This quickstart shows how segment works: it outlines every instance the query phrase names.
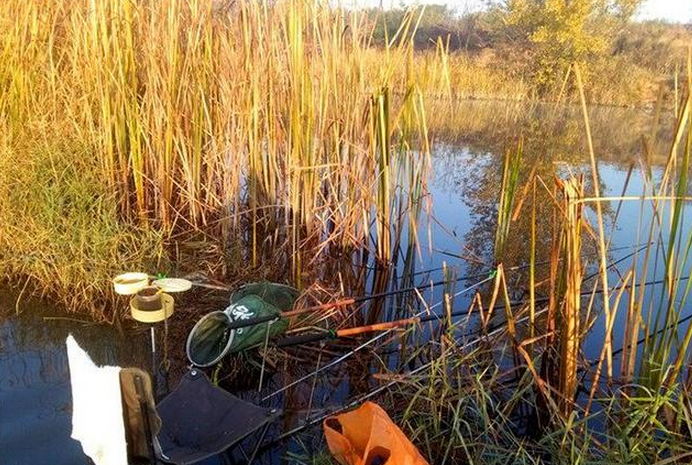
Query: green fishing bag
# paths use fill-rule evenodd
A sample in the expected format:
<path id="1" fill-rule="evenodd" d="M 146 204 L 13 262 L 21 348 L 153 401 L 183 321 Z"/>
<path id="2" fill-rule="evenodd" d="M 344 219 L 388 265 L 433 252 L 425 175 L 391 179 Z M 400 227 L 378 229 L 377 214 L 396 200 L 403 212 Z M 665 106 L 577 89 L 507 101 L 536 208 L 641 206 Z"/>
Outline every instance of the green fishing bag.
<path id="1" fill-rule="evenodd" d="M 282 312 L 291 310 L 300 293 L 294 288 L 284 285 L 266 282 L 247 284 L 231 295 L 231 304 L 225 311 L 233 321 L 246 320 L 268 316 L 278 317 L 272 321 L 235 329 L 229 352 L 239 352 L 254 346 L 264 344 L 268 330 L 270 338 L 283 334 L 288 328 L 288 321 L 279 317 Z"/>

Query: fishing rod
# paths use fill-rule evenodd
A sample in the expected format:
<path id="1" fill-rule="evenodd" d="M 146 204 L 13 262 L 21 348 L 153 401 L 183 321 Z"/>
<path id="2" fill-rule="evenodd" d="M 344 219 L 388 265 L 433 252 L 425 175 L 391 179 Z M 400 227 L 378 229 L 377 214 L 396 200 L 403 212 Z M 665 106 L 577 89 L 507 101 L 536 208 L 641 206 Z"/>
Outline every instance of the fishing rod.
<path id="1" fill-rule="evenodd" d="M 262 447 L 263 449 L 282 442 L 290 437 L 307 428 L 323 421 L 331 416 L 342 412 L 362 403 L 399 382 L 399 379 L 395 378 L 393 380 L 375 389 L 345 405 L 329 411 L 312 419 L 306 421 L 301 425 L 280 435 Z M 417 374 L 430 367 L 437 359 L 432 359 L 407 373 L 409 376 Z M 444 351 L 441 356 L 452 350 L 465 350 L 471 347 L 477 343 L 478 338 L 465 344 L 458 348 L 451 346 Z M 488 336 L 493 336 L 500 333 L 505 327 L 500 327 L 488 333 Z M 527 315 L 523 320 L 529 319 Z"/>
<path id="2" fill-rule="evenodd" d="M 366 333 L 374 332 L 398 328 L 418 323 L 423 323 L 433 321 L 443 322 L 443 319 L 462 315 L 470 313 L 468 309 L 454 311 L 446 315 L 434 314 L 423 316 L 417 316 L 391 321 L 337 330 L 332 330 L 289 337 L 278 340 L 275 344 L 276 347 L 286 347 L 305 344 L 309 343 L 355 336 Z M 635 287 L 654 285 L 665 283 L 667 280 L 660 280 L 636 284 Z M 593 294 L 601 294 L 605 291 L 601 290 L 584 291 L 579 294 L 582 297 L 589 296 Z M 530 300 L 521 300 L 509 303 L 511 306 L 522 305 L 530 303 Z M 544 298 L 534 299 L 534 303 L 545 303 L 549 301 L 549 296 Z M 507 305 L 501 305 L 494 307 L 497 309 L 503 309 Z M 608 290 L 612 292 L 619 288 L 615 287 Z M 690 277 L 680 278 L 680 281 L 688 279 Z"/>
<path id="3" fill-rule="evenodd" d="M 329 411 L 312 419 L 306 421 L 302 424 L 280 435 L 262 447 L 264 449 L 279 443 L 312 426 L 323 421 L 331 416 L 335 415 L 356 406 L 398 383 L 400 379 L 394 378 L 393 380 L 356 399 L 345 405 Z M 415 375 L 429 367 L 437 360 L 432 358 L 431 360 L 408 372 L 408 376 Z M 464 344 L 459 348 L 451 346 L 445 351 L 456 350 L 465 350 L 472 347 L 479 342 L 480 337 Z M 651 286 L 668 282 L 664 279 L 659 280 L 635 284 L 634 287 Z M 496 335 L 507 328 L 503 325 L 489 332 L 487 336 L 491 337 Z M 522 323 L 528 320 L 530 316 L 525 316 L 516 321 Z M 680 322 L 692 319 L 692 314 L 679 321 Z M 535 313 L 538 315 L 546 312 L 547 308 Z M 681 281 L 690 279 L 690 275 L 679 279 Z M 591 295 L 591 292 L 582 292 L 581 296 Z M 638 345 L 643 342 L 643 338 L 636 343 Z M 609 291 L 617 290 L 615 287 Z M 264 398 L 271 397 L 271 395 Z"/>
<path id="4" fill-rule="evenodd" d="M 469 313 L 468 309 L 452 312 L 448 315 L 432 314 L 423 317 L 419 314 L 413 317 L 392 322 L 389 328 L 385 322 L 378 330 L 377 325 L 353 328 L 349 331 L 359 334 L 386 329 L 384 332 L 363 343 L 351 351 L 343 355 L 326 365 L 296 380 L 261 399 L 264 401 L 342 362 L 359 351 L 387 335 L 397 328 L 408 324 L 428 322 L 437 320 L 443 322 L 443 318 L 461 316 Z M 331 340 L 354 335 L 343 330 L 341 334 L 337 331 L 313 334 L 288 338 L 279 341 L 275 346 L 285 347 L 330 339 Z M 666 283 L 664 279 L 642 283 L 637 283 L 634 287 L 651 286 Z M 580 296 L 585 297 L 594 294 L 602 294 L 603 290 L 581 292 Z M 549 298 L 534 299 L 534 303 L 548 303 Z M 511 305 L 521 305 L 531 302 L 525 300 L 511 303 Z M 517 321 L 518 324 L 524 321 L 529 317 L 523 317 Z M 505 304 L 494 307 L 498 309 L 506 308 Z M 689 280 L 690 276 L 680 278 L 680 281 Z M 467 347 L 472 345 L 479 340 L 468 342 Z M 542 314 L 546 311 L 541 309 L 536 315 Z M 615 291 L 618 287 L 612 287 L 609 292 Z M 490 335 L 494 334 L 498 330 L 491 330 Z M 618 262 L 610 263 L 609 268 L 613 266 Z M 691 315 L 684 320 L 692 319 Z M 438 306 L 441 302 L 430 308 Z M 468 333 L 463 337 L 469 337 Z"/>
<path id="5" fill-rule="evenodd" d="M 385 330 L 378 335 L 361 344 L 357 347 L 349 352 L 339 357 L 328 364 L 286 385 L 274 392 L 262 398 L 262 402 L 310 378 L 315 376 L 324 371 L 340 363 L 364 348 L 372 344 L 391 333 L 396 327 L 385 328 Z M 489 277 L 454 294 L 454 298 L 480 286 L 493 278 Z M 424 313 L 441 305 L 441 301 L 419 312 L 410 319 L 418 318 Z M 433 318 L 438 317 L 436 313 L 428 316 Z"/>
<path id="6" fill-rule="evenodd" d="M 362 334 L 400 328 L 418 323 L 424 323 L 432 321 L 442 322 L 442 317 L 453 317 L 460 316 L 470 311 L 465 309 L 452 312 L 446 315 L 440 315 L 435 313 L 424 316 L 415 316 L 392 321 L 360 326 L 337 330 L 331 330 L 283 338 L 277 341 L 275 347 L 287 347 L 322 341 L 356 336 Z"/>
<path id="7" fill-rule="evenodd" d="M 307 380 L 332 367 L 337 365 L 358 352 L 376 342 L 391 333 L 396 328 L 391 328 L 364 342 L 352 350 L 334 360 L 328 364 L 315 370 L 271 393 L 260 400 L 264 401 L 302 382 Z M 607 269 L 609 269 L 631 256 L 639 251 L 634 252 L 609 264 Z M 454 298 L 466 292 L 472 288 L 482 284 L 482 282 L 454 294 Z M 448 315 L 430 315 L 425 318 L 429 321 L 436 318 L 438 319 Z M 431 310 L 439 306 L 443 302 L 439 302 L 428 309 Z M 460 313 L 468 313 L 468 310 L 460 312 L 454 312 L 453 315 L 457 315 Z M 283 348 L 294 344 L 284 343 Z M 504 308 L 504 305 L 496 307 L 500 309 Z M 414 318 L 422 314 L 422 312 L 413 317 Z M 591 279 L 588 276 L 585 280 Z M 546 301 L 549 299 L 542 299 Z"/>
<path id="8" fill-rule="evenodd" d="M 213 290 L 224 291 L 230 291 L 234 287 L 216 281 L 217 284 L 203 282 L 190 277 L 176 278 L 168 278 L 164 273 L 159 273 L 154 275 L 149 275 L 150 279 L 156 281 L 167 281 L 176 286 L 183 287 L 187 290 L 191 287 L 196 287 Z M 445 282 L 456 282 L 470 279 L 474 279 L 486 276 L 486 274 L 478 274 L 465 276 L 452 281 L 445 281 L 428 284 L 387 292 L 363 296 L 357 299 L 354 303 L 362 302 L 362 301 L 379 298 L 429 287 L 435 287 L 440 285 Z M 341 303 L 341 300 L 336 302 L 330 303 L 302 309 L 305 313 L 312 311 L 317 311 L 337 306 L 350 305 L 350 303 Z M 430 273 L 442 270 L 446 267 L 437 267 L 415 272 L 410 275 L 413 276 Z M 523 265 L 507 268 L 504 271 L 518 271 L 530 267 L 530 264 Z M 640 246 L 638 245 L 631 245 L 608 249 L 611 251 L 617 251 Z M 438 252 L 458 258 L 464 258 L 449 252 L 441 250 Z M 535 266 L 542 266 L 551 262 L 547 260 L 535 264 Z M 490 273 L 496 270 L 490 268 Z M 256 322 L 259 323 L 266 322 L 266 320 Z"/>
<path id="9" fill-rule="evenodd" d="M 365 333 L 394 329 L 410 325 L 416 323 L 422 323 L 437 320 L 441 320 L 445 315 L 431 314 L 426 316 L 415 316 L 392 321 L 338 330 L 331 330 L 322 332 L 307 334 L 284 338 L 276 342 L 276 347 L 286 347 L 322 341 L 328 339 L 335 339 L 354 336 Z M 642 249 L 640 249 L 611 263 L 607 268 L 611 268 L 635 254 Z M 468 312 L 468 310 L 459 310 L 446 315 L 446 317 L 457 316 Z M 475 285 L 462 291 L 464 293 L 488 280 L 495 277 L 491 276 Z M 526 300 L 521 300 L 510 303 L 512 305 L 521 305 L 531 302 Z M 549 301 L 549 298 L 544 298 L 534 299 L 534 303 L 543 303 Z M 586 276 L 583 281 L 586 281 L 594 277 L 595 275 Z M 589 295 L 594 291 L 590 291 L 579 294 L 582 295 Z M 495 307 L 499 309 L 504 308 L 504 305 Z M 596 293 L 602 293 L 602 290 L 597 290 Z"/>
<path id="10" fill-rule="evenodd" d="M 405 293 L 424 290 L 458 282 L 485 277 L 489 277 L 494 278 L 497 272 L 496 267 L 487 273 L 463 276 L 450 280 L 442 280 L 426 284 L 372 294 L 355 297 L 351 297 L 314 306 L 284 312 L 279 315 L 266 315 L 245 319 L 241 319 L 235 320 L 229 323 L 228 328 L 230 330 L 243 328 L 273 321 L 279 318 L 288 318 L 314 312 L 352 305 L 400 294 Z M 504 268 L 504 272 L 511 272 L 523 270 L 531 267 L 531 263 Z M 648 244 L 618 260 L 618 263 L 630 257 L 648 246 Z M 534 264 L 534 266 L 542 266 L 551 263 L 551 259 Z M 639 244 L 634 246 L 628 246 L 623 248 L 639 247 Z"/>
<path id="11" fill-rule="evenodd" d="M 231 314 L 234 307 L 231 306 L 222 312 L 213 312 L 205 316 L 197 322 L 187 338 L 186 351 L 189 359 L 193 364 L 201 367 L 210 366 L 216 363 L 233 348 L 235 329 L 239 327 L 260 327 L 264 322 L 267 326 L 265 337 L 265 346 L 269 345 L 269 325 L 281 317 L 281 313 L 270 312 L 257 318 L 253 318 L 240 312 L 238 318 L 234 320 Z M 390 332 L 397 328 L 409 325 L 421 321 L 415 317 L 421 317 L 427 309 L 423 309 L 411 319 L 405 319 L 392 322 L 383 322 L 364 327 L 348 328 L 336 331 L 304 333 L 297 336 L 272 341 L 272 346 L 285 347 L 300 344 L 306 344 L 323 340 L 359 335 L 365 333 L 385 331 Z M 462 294 L 491 280 L 495 279 L 496 273 L 492 272 L 478 283 L 456 294 Z M 283 317 L 294 315 L 304 310 L 284 312 Z M 327 308 L 334 303 L 319 305 L 317 308 Z M 422 321 L 430 321 L 439 316 L 432 316 Z M 433 308 L 444 303 L 440 300 Z M 359 299 L 348 299 L 352 302 Z M 238 329 L 238 335 L 243 330 Z M 259 319 L 262 323 L 256 323 Z M 520 266 L 512 268 L 523 268 Z"/>
<path id="12" fill-rule="evenodd" d="M 242 320 L 236 320 L 229 324 L 228 329 L 237 329 L 251 326 L 275 320 L 279 318 L 286 318 L 333 308 L 351 305 L 399 294 L 410 292 L 419 291 L 444 285 L 481 277 L 486 277 L 491 279 L 495 277 L 495 269 L 488 273 L 461 277 L 451 280 L 443 280 L 427 284 L 361 296 L 357 297 L 353 297 L 309 307 L 283 312 L 279 315 L 265 315 Z"/>
<path id="13" fill-rule="evenodd" d="M 692 319 L 692 313 L 691 315 L 686 316 L 674 323 L 672 323 L 665 327 L 659 330 L 652 333 L 647 334 L 638 340 L 634 344 L 630 343 L 629 346 L 630 348 L 637 347 L 642 344 L 648 339 L 661 334 L 666 331 L 672 329 L 676 328 L 682 324 Z M 613 357 L 618 355 L 626 349 L 625 344 L 623 346 L 613 351 L 612 354 Z M 599 359 L 596 359 L 590 362 L 591 367 L 597 365 Z"/>

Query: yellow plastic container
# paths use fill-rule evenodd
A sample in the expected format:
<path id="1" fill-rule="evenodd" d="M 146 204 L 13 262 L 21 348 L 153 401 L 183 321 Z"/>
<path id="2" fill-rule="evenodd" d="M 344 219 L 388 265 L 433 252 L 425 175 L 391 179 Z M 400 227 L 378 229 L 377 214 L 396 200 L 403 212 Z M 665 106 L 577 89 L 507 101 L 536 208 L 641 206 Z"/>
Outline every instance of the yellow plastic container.
<path id="1" fill-rule="evenodd" d="M 174 312 L 174 300 L 171 295 L 163 293 L 161 294 L 162 306 L 159 310 L 143 310 L 138 308 L 136 296 L 130 300 L 130 309 L 132 317 L 139 322 L 148 323 L 157 323 L 163 321 L 171 316 Z"/>
<path id="2" fill-rule="evenodd" d="M 133 295 L 149 285 L 149 277 L 147 273 L 135 272 L 128 272 L 115 277 L 113 280 L 113 284 L 115 292 L 120 295 Z"/>

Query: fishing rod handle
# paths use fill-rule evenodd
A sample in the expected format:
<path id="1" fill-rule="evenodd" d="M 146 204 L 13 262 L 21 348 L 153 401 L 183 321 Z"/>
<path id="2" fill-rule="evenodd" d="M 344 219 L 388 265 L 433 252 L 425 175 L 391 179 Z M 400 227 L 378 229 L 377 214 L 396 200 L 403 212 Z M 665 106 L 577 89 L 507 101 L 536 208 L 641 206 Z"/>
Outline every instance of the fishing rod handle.
<path id="1" fill-rule="evenodd" d="M 259 324 L 274 321 L 280 317 L 277 315 L 265 315 L 263 316 L 250 318 L 245 320 L 241 319 L 231 321 L 228 325 L 228 329 L 237 329 L 252 326 Z"/>
<path id="2" fill-rule="evenodd" d="M 370 325 L 339 330 L 335 333 L 339 337 L 345 337 L 354 336 L 366 333 L 388 330 L 400 327 L 417 322 L 421 319 L 418 317 L 413 317 L 395 321 L 378 323 Z"/>
<path id="3" fill-rule="evenodd" d="M 263 323 L 272 321 L 281 318 L 279 317 L 287 318 L 315 311 L 353 304 L 354 299 L 350 298 L 339 301 L 325 304 L 317 306 L 283 312 L 279 315 L 267 315 L 259 317 L 255 317 L 243 320 L 233 320 L 228 326 L 229 329 L 237 329 L 252 326 Z"/>
<path id="4" fill-rule="evenodd" d="M 356 302 L 356 298 L 348 298 L 340 300 L 309 307 L 287 311 L 282 313 L 282 317 L 289 317 L 322 310 L 326 310 L 334 308 L 339 307 L 350 305 Z"/>
<path id="5" fill-rule="evenodd" d="M 333 332 L 318 332 L 316 333 L 310 333 L 294 336 L 283 338 L 277 341 L 275 345 L 278 347 L 285 347 L 310 343 L 314 342 L 318 342 L 327 339 L 333 339 L 334 337 Z"/>

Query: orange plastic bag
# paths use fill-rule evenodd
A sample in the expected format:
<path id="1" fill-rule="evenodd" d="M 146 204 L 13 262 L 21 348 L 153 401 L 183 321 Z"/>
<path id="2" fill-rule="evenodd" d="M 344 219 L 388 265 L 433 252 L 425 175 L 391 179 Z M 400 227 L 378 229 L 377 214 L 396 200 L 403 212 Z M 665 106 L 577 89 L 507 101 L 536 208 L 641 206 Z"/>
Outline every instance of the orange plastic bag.
<path id="1" fill-rule="evenodd" d="M 328 418 L 324 422 L 323 427 L 328 445 L 331 453 L 341 465 L 429 465 L 416 448 L 382 408 L 371 402 L 367 402 L 355 410 Z"/>

